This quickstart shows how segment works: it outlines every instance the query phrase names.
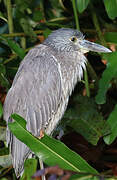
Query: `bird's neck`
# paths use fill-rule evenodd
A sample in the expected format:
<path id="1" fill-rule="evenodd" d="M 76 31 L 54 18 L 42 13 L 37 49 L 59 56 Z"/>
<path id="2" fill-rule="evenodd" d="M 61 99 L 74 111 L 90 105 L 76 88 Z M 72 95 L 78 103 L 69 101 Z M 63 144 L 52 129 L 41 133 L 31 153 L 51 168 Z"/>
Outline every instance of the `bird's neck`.
<path id="1" fill-rule="evenodd" d="M 63 82 L 64 86 L 65 90 L 66 88 L 66 94 L 69 94 L 70 95 L 76 84 L 78 80 L 79 82 L 83 76 L 83 69 L 85 69 L 85 65 L 87 60 L 85 56 L 81 53 L 80 52 L 68 53 L 69 52 L 65 53 L 66 52 L 62 53 L 61 53 L 56 56 L 58 56 L 57 58 L 58 62 L 60 65 L 62 78 L 64 83 Z"/>

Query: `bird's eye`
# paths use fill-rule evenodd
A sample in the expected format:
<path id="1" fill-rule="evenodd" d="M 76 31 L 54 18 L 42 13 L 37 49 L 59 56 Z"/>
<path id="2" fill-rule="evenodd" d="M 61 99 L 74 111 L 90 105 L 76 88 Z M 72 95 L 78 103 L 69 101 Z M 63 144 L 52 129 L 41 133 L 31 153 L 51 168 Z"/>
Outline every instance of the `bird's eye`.
<path id="1" fill-rule="evenodd" d="M 69 39 L 73 42 L 76 42 L 77 40 L 77 38 L 76 37 L 72 37 Z"/>

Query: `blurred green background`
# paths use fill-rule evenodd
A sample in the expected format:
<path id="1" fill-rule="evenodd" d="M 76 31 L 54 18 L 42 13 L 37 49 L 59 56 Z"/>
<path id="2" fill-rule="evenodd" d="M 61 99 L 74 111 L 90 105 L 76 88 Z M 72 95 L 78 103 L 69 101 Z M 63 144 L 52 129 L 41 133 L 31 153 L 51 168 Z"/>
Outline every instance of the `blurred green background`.
<path id="1" fill-rule="evenodd" d="M 36 45 L 42 43 L 45 38 L 54 30 L 62 27 L 78 29 L 84 34 L 86 39 L 103 45 L 111 49 L 114 53 L 106 54 L 100 54 L 89 52 L 91 53 L 86 54 L 88 61 L 87 69 L 84 73 L 84 77 L 81 82 L 78 83 L 70 99 L 67 110 L 61 122 L 58 126 L 54 133 L 54 137 L 56 137 L 61 129 L 64 133 L 64 134 L 61 140 L 71 149 L 82 156 L 89 164 L 99 172 L 105 174 L 104 179 L 116 179 L 117 172 L 116 168 L 117 164 L 117 118 L 117 54 L 116 50 L 117 46 L 117 0 L 11 0 L 0 0 L 0 119 L 0 179 L 4 180 L 11 179 L 16 179 L 11 163 L 11 159 L 8 148 L 7 149 L 5 138 L 6 124 L 3 118 L 3 105 L 6 94 L 11 85 L 20 63 L 29 50 Z M 100 173 L 100 177 L 93 177 L 93 175 L 89 178 L 83 174 L 80 178 L 85 179 L 98 178 L 96 179 L 102 178 Z M 36 161 L 34 167 L 32 172 L 36 171 L 37 163 Z M 85 162 L 81 168 L 84 168 L 84 172 L 86 172 Z M 50 139 L 47 139 L 48 143 L 52 143 Z M 62 167 L 64 170 L 64 162 Z M 25 175 L 23 179 L 27 179 Z M 63 149 L 62 145 L 59 146 Z"/>

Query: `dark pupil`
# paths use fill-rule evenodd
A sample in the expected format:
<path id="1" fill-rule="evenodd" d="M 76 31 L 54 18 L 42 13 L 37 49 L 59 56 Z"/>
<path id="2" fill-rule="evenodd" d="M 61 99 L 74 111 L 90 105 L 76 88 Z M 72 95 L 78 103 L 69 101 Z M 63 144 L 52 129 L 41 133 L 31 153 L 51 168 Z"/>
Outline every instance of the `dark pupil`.
<path id="1" fill-rule="evenodd" d="M 76 39 L 75 37 L 72 37 L 71 40 L 72 41 L 74 42 Z"/>

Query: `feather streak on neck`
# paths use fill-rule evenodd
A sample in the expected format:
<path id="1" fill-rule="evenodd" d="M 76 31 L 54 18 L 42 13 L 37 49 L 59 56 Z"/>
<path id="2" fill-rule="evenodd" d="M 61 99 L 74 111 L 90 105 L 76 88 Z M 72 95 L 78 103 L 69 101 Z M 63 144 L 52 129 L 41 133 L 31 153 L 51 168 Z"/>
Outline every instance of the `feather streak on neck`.
<path id="1" fill-rule="evenodd" d="M 61 68 L 62 78 L 63 78 L 64 86 L 66 92 L 64 93 L 67 95 L 71 95 L 72 92 L 77 82 L 81 80 L 83 76 L 83 70 L 85 70 L 86 66 L 87 59 L 86 58 L 83 54 L 79 53 L 75 53 L 77 54 L 67 56 L 63 61 L 61 60 L 60 64 Z"/>

